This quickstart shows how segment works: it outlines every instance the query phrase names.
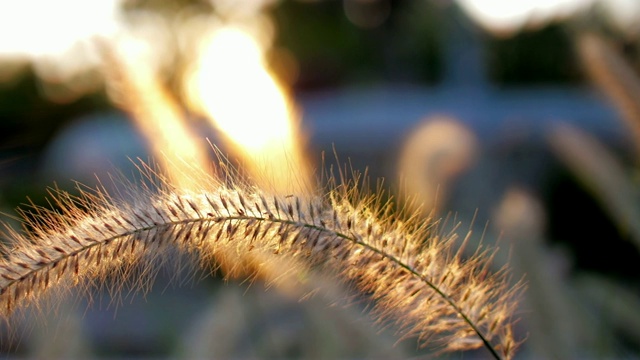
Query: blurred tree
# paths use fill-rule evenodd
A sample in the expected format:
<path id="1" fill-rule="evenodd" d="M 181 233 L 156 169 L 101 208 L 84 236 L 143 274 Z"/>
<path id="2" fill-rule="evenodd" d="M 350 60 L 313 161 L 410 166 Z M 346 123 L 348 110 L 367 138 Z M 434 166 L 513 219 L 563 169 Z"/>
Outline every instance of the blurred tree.
<path id="1" fill-rule="evenodd" d="M 493 82 L 502 85 L 515 85 L 557 83 L 578 83 L 582 78 L 577 64 L 577 59 L 573 51 L 572 39 L 561 25 L 550 25 L 537 31 L 522 32 L 510 38 L 488 38 L 487 45 L 488 63 L 490 76 Z"/>

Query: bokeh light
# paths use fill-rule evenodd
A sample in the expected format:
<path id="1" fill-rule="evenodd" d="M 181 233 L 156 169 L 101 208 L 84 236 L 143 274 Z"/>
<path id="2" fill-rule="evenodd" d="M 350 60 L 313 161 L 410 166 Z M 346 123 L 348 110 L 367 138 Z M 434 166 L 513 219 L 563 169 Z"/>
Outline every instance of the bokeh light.
<path id="1" fill-rule="evenodd" d="M 308 183 L 306 165 L 303 159 L 303 153 L 299 145 L 299 134 L 297 114 L 285 91 L 268 68 L 264 58 L 265 47 L 251 34 L 241 27 L 231 26 L 222 26 L 217 28 L 212 28 L 210 33 L 203 37 L 197 52 L 197 60 L 185 75 L 186 96 L 194 108 L 198 110 L 219 129 L 223 132 L 245 159 L 247 167 L 254 169 L 254 176 L 258 174 L 271 186 L 286 192 L 299 189 L 300 184 Z"/>

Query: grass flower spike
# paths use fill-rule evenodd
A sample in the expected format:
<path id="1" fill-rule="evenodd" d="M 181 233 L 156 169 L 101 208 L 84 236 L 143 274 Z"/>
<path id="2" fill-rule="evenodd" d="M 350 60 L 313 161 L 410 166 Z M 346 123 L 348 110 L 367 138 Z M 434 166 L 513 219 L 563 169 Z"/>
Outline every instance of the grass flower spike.
<path id="1" fill-rule="evenodd" d="M 165 183 L 162 190 L 140 185 L 131 192 L 136 194 L 132 201 L 115 200 L 103 192 L 84 192 L 78 199 L 61 192 L 54 196 L 63 211 L 55 212 L 38 209 L 27 225 L 32 228 L 26 235 L 10 232 L 12 242 L 0 264 L 0 312 L 6 317 L 30 304 L 36 304 L 48 293 L 65 292 L 75 285 L 89 287 L 109 277 L 131 281 L 138 266 L 144 267 L 163 260 L 175 250 L 192 255 L 206 266 L 220 254 L 237 254 L 238 258 L 255 251 L 289 259 L 331 272 L 374 299 L 376 312 L 381 318 L 397 322 L 403 337 L 417 336 L 421 344 L 440 344 L 444 350 L 466 350 L 484 346 L 497 358 L 511 358 L 517 345 L 512 334 L 513 315 L 520 286 L 509 287 L 506 271 L 490 273 L 491 252 L 481 249 L 468 259 L 452 248 L 456 242 L 454 234 L 443 234 L 434 224 L 417 218 L 396 219 L 390 203 L 382 205 L 375 195 L 363 195 L 353 186 L 333 186 L 324 194 L 313 196 L 306 194 L 275 196 L 243 181 L 235 180 L 223 182 L 210 178 L 208 188 L 197 191 L 176 189 Z"/>

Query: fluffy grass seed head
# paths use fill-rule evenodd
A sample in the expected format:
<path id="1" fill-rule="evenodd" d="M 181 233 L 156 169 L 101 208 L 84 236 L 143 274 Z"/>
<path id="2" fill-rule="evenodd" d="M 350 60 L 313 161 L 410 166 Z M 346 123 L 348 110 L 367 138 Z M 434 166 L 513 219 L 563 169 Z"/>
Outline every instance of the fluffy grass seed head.
<path id="1" fill-rule="evenodd" d="M 356 187 L 345 184 L 330 187 L 325 194 L 274 195 L 228 175 L 223 182 L 210 178 L 208 187 L 199 191 L 175 189 L 165 183 L 160 189 L 139 185 L 129 191 L 134 197 L 126 200 L 115 200 L 103 191 L 91 192 L 84 191 L 80 197 L 73 197 L 64 192 L 56 192 L 52 198 L 62 210 L 58 212 L 35 208 L 28 224 L 31 229 L 26 235 L 9 232 L 11 244 L 4 251 L 6 255 L 0 260 L 0 314 L 6 317 L 30 304 L 37 304 L 49 294 L 62 294 L 79 284 L 87 289 L 113 277 L 140 287 L 149 286 L 146 281 L 130 281 L 137 268 L 167 260 L 168 255 L 175 251 L 186 254 L 207 267 L 215 266 L 219 254 L 243 256 L 256 252 L 274 258 L 284 257 L 303 268 L 317 267 L 327 269 L 375 300 L 375 311 L 381 318 L 395 321 L 403 337 L 418 337 L 420 344 L 436 344 L 448 351 L 475 349 L 484 346 L 496 357 L 511 358 L 517 345 L 511 328 L 520 286 L 510 287 L 506 270 L 490 273 L 491 252 L 482 249 L 466 259 L 455 248 L 455 234 L 443 234 L 431 223 L 418 218 L 396 219 L 390 202 L 381 206 L 375 195 L 363 195 Z"/>

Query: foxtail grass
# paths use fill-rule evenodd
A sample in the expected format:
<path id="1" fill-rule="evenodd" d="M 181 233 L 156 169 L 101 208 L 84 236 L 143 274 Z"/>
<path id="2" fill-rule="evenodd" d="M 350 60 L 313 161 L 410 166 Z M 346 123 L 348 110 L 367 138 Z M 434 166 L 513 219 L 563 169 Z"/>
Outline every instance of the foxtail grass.
<path id="1" fill-rule="evenodd" d="M 324 270 L 356 288 L 374 301 L 375 314 L 382 320 L 396 322 L 401 338 L 416 337 L 420 345 L 436 345 L 443 351 L 469 350 L 484 347 L 496 358 L 512 358 L 518 344 L 513 334 L 514 314 L 521 285 L 511 286 L 507 269 L 491 272 L 493 250 L 480 248 L 471 256 L 462 256 L 466 239 L 458 241 L 454 232 L 446 233 L 435 222 L 419 216 L 404 216 L 378 194 L 366 194 L 356 184 L 334 184 L 315 194 L 274 195 L 230 174 L 223 181 L 207 177 L 207 187 L 196 190 L 175 188 L 158 176 L 159 187 L 137 185 L 129 190 L 133 197 L 119 200 L 102 191 L 84 191 L 77 197 L 62 191 L 53 192 L 53 199 L 61 210 L 54 211 L 37 208 L 23 212 L 29 232 L 8 231 L 10 243 L 4 250 L 5 255 L 0 261 L 0 315 L 8 319 L 18 310 L 40 305 L 50 295 L 65 293 L 75 286 L 88 289 L 114 277 L 138 286 L 147 286 L 130 278 L 139 273 L 134 270 L 163 261 L 176 251 L 187 254 L 202 266 L 209 267 L 221 256 L 237 255 L 238 259 L 253 252 L 267 254 L 275 260 L 283 258 L 307 269 Z"/>

